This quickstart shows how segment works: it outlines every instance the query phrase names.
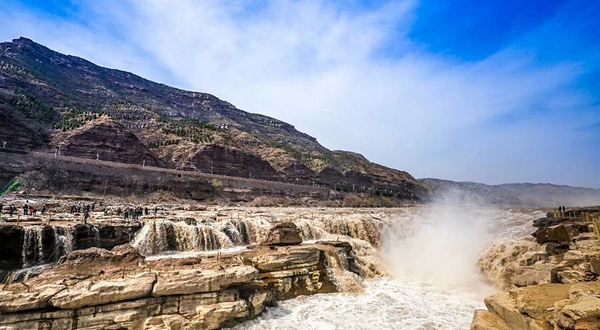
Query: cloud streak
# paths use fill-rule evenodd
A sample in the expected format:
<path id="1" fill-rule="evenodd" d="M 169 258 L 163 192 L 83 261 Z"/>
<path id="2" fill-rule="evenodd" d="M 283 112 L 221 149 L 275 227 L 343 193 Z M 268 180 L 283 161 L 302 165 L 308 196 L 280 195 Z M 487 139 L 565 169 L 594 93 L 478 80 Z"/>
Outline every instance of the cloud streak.
<path id="1" fill-rule="evenodd" d="M 420 177 L 428 176 L 493 183 L 521 181 L 561 183 L 600 187 L 600 146 L 592 144 L 600 138 L 598 132 L 580 129 L 600 120 L 592 97 L 575 86 L 586 67 L 580 62 L 564 61 L 540 65 L 534 51 L 521 46 L 508 47 L 482 60 L 460 61 L 447 55 L 430 53 L 409 37 L 419 3 L 413 1 L 392 1 L 368 8 L 351 1 L 261 1 L 249 6 L 243 1 L 132 1 L 110 1 L 81 3 L 85 24 L 66 18 L 45 16 L 15 5 L 4 11 L 0 18 L 12 25 L 0 34 L 4 39 L 26 35 L 57 50 L 82 56 L 104 65 L 135 72 L 145 77 L 189 89 L 210 92 L 246 110 L 266 114 L 294 124 L 297 128 L 318 138 L 326 147 L 357 151 L 382 164 L 406 170 Z"/>

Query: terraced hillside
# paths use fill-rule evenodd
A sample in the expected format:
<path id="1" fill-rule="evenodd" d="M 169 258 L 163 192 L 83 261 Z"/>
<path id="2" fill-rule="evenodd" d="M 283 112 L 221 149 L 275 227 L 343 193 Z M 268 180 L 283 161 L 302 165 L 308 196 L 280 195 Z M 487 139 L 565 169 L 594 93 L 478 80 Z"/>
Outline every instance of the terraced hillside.
<path id="1" fill-rule="evenodd" d="M 424 198 L 428 193 L 427 185 L 414 179 L 410 174 L 373 163 L 358 154 L 342 151 L 332 151 L 319 144 L 316 139 L 295 129 L 292 125 L 267 116 L 246 112 L 210 94 L 181 90 L 147 80 L 128 72 L 104 68 L 80 58 L 58 53 L 25 38 L 21 38 L 0 44 L 0 139 L 8 142 L 9 147 L 54 152 L 60 150 L 60 154 L 94 158 L 131 163 L 147 162 L 154 165 L 173 168 L 301 183 L 315 183 L 338 190 L 374 193 L 411 199 Z"/>

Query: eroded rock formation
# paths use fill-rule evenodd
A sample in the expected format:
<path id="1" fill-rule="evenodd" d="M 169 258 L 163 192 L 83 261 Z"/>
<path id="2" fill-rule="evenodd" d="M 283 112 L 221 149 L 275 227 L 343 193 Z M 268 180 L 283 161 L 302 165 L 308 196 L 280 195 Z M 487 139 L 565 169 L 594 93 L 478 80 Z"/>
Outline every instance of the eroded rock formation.
<path id="1" fill-rule="evenodd" d="M 0 292 L 0 329 L 148 329 L 216 329 L 255 317 L 278 300 L 309 294 L 333 292 L 339 289 L 333 272 L 328 260 L 344 255 L 346 268 L 336 270 L 342 272 L 355 271 L 352 266 L 352 247 L 336 242 L 321 242 L 316 244 L 279 247 L 261 247 L 236 253 L 220 254 L 195 257 L 148 260 L 129 247 L 119 246 L 111 251 L 95 248 L 73 252 L 39 275 L 25 282 L 6 285 Z"/>
<path id="2" fill-rule="evenodd" d="M 508 290 L 485 299 L 487 310 L 477 310 L 471 326 L 471 330 L 487 330 L 498 329 L 502 330 L 581 329 L 600 329 L 600 242 L 583 215 L 572 212 L 569 218 L 555 218 L 550 216 L 534 221 L 534 226 L 539 228 L 533 234 L 534 239 L 525 239 L 493 245 L 480 257 L 479 264 L 482 270 L 495 284 Z"/>
<path id="3" fill-rule="evenodd" d="M 63 155 L 105 160 L 124 163 L 139 164 L 145 163 L 150 166 L 156 166 L 161 164 L 157 157 L 150 151 L 138 137 L 126 129 L 120 124 L 108 118 L 101 117 L 101 119 L 78 129 L 64 137 L 60 145 L 60 151 Z"/>

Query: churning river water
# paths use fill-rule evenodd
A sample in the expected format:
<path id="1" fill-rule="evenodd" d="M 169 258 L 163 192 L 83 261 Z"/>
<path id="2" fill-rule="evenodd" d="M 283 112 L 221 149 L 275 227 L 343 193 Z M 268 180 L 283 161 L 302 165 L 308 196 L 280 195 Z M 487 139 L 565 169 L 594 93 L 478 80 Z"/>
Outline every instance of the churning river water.
<path id="1" fill-rule="evenodd" d="M 430 284 L 408 280 L 381 279 L 365 282 L 365 293 L 357 294 L 321 294 L 293 299 L 281 302 L 277 307 L 271 308 L 257 319 L 247 322 L 234 328 L 238 330 L 245 329 L 299 329 L 410 329 L 414 330 L 455 329 L 468 329 L 475 309 L 484 307 L 480 297 L 473 293 L 444 289 Z"/>
<path id="2" fill-rule="evenodd" d="M 475 264 L 478 255 L 495 240 L 513 238 L 526 235 L 529 231 L 531 220 L 541 215 L 540 211 L 480 208 L 472 209 L 441 207 L 409 215 L 410 219 L 399 219 L 400 227 L 385 234 L 379 253 L 393 275 L 388 278 L 363 281 L 363 293 L 346 293 L 324 294 L 302 297 L 280 302 L 278 306 L 270 308 L 256 319 L 236 326 L 235 330 L 274 329 L 334 329 L 338 330 L 351 329 L 459 330 L 469 329 L 475 308 L 485 308 L 482 298 L 495 292 L 491 286 L 487 285 Z M 408 220 L 414 224 L 408 232 L 404 226 Z"/>

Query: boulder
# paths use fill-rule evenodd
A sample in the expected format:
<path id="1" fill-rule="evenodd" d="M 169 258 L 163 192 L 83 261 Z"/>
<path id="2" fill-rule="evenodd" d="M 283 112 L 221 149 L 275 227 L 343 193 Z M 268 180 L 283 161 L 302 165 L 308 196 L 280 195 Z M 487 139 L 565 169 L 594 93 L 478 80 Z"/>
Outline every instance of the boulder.
<path id="1" fill-rule="evenodd" d="M 302 239 L 300 235 L 300 231 L 294 223 L 290 222 L 283 222 L 274 225 L 270 230 L 265 241 L 262 242 L 261 245 L 272 246 L 278 246 L 297 245 L 302 243 Z"/>
<path id="2" fill-rule="evenodd" d="M 531 318 L 521 313 L 514 298 L 513 298 L 509 292 L 504 292 L 485 298 L 484 302 L 490 313 L 494 315 L 494 317 L 501 319 L 503 324 L 505 324 L 508 329 L 521 330 L 542 330 L 540 329 L 549 330 L 553 329 L 549 325 L 545 325 L 543 321 L 539 321 Z"/>
<path id="3" fill-rule="evenodd" d="M 562 254 L 568 251 L 569 250 L 569 246 L 568 244 L 564 245 L 557 242 L 547 242 L 545 246 L 545 251 L 549 256 Z"/>
<path id="4" fill-rule="evenodd" d="M 500 320 L 487 310 L 475 310 L 474 318 L 470 327 L 470 330 L 508 330 L 501 322 Z"/>
<path id="5" fill-rule="evenodd" d="M 202 329 L 207 329 L 212 330 L 221 328 L 226 322 L 234 324 L 236 319 L 246 318 L 248 315 L 248 309 L 246 301 L 240 301 L 218 303 L 210 305 L 198 306 L 196 310 L 197 314 L 194 321 L 201 323 L 203 325 Z"/>
<path id="6" fill-rule="evenodd" d="M 561 225 L 552 226 L 544 228 L 539 229 L 532 235 L 535 237 L 538 244 L 543 244 L 549 242 L 556 242 L 564 245 L 568 245 L 579 233 L 577 229 L 570 225 L 561 224 Z"/>

